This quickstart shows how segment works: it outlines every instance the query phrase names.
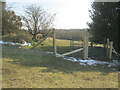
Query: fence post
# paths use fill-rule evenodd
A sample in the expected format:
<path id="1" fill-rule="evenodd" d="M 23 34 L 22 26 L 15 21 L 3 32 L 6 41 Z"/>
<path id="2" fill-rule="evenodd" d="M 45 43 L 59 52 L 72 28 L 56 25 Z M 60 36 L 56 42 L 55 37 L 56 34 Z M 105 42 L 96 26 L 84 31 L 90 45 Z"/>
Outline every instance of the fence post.
<path id="1" fill-rule="evenodd" d="M 83 59 L 88 59 L 88 37 L 86 35 L 83 40 Z"/>
<path id="2" fill-rule="evenodd" d="M 73 49 L 74 47 L 74 41 L 73 39 L 72 43 Z"/>
<path id="3" fill-rule="evenodd" d="M 81 42 L 77 41 L 77 46 L 80 47 L 80 43 Z"/>
<path id="4" fill-rule="evenodd" d="M 72 39 L 70 39 L 70 51 L 72 51 Z"/>
<path id="5" fill-rule="evenodd" d="M 109 60 L 111 60 L 112 56 L 112 52 L 113 42 L 110 42 L 110 44 L 109 48 L 110 46 L 108 56 Z"/>
<path id="6" fill-rule="evenodd" d="M 80 47 L 80 41 L 78 41 L 78 47 Z"/>
<path id="7" fill-rule="evenodd" d="M 0 54 L 0 60 L 1 58 L 0 63 L 0 89 L 2 90 L 2 51 L 1 53 L 2 49 L 2 45 L 0 45 L 0 51 L 1 49 Z M 0 40 L 2 40 L 2 12 L 3 8 L 2 10 L 3 7 L 2 6 L 3 4 L 1 0 L 0 2 Z"/>
<path id="8" fill-rule="evenodd" d="M 106 55 L 108 58 L 109 48 L 109 44 L 110 42 L 108 38 L 107 39 L 106 51 Z"/>
<path id="9" fill-rule="evenodd" d="M 56 33 L 54 27 L 53 30 L 53 53 L 56 58 L 57 53 L 56 40 Z"/>
<path id="10" fill-rule="evenodd" d="M 88 36 L 86 36 L 86 59 L 88 59 Z"/>
<path id="11" fill-rule="evenodd" d="M 74 42 L 71 38 L 70 43 L 70 51 L 72 51 L 74 47 Z"/>

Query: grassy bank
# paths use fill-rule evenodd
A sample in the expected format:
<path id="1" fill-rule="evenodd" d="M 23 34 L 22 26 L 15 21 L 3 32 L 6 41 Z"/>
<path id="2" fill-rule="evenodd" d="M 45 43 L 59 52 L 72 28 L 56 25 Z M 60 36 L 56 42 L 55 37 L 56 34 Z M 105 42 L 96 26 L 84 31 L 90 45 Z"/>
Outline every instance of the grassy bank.
<path id="1" fill-rule="evenodd" d="M 2 58 L 3 64 L 3 69 L 2 67 L 3 75 L 3 88 L 31 88 L 29 87 L 36 88 L 117 88 L 118 86 L 118 75 L 117 71 L 115 67 L 99 66 L 94 67 L 92 66 L 82 66 L 78 63 L 70 62 L 72 61 L 63 60 L 60 58 L 55 58 L 51 55 L 47 54 L 43 51 L 39 49 L 40 50 L 32 50 L 21 48 L 9 46 L 3 46 L 3 60 Z"/>

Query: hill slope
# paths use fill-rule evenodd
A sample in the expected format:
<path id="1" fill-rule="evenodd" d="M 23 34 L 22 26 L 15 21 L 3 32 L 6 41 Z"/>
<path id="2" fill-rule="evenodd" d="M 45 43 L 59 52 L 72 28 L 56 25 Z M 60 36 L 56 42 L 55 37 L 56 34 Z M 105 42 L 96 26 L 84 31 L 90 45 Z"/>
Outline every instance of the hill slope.
<path id="1" fill-rule="evenodd" d="M 63 60 L 60 58 L 55 58 L 51 55 L 45 53 L 44 51 L 32 50 L 21 48 L 9 46 L 3 46 L 3 69 L 2 67 L 3 75 L 3 88 L 117 88 L 118 86 L 118 74 L 116 70 L 113 70 L 112 66 L 111 68 L 104 66 L 98 66 L 94 67 L 90 66 L 82 66 L 77 63 L 74 63 L 70 61 Z"/>

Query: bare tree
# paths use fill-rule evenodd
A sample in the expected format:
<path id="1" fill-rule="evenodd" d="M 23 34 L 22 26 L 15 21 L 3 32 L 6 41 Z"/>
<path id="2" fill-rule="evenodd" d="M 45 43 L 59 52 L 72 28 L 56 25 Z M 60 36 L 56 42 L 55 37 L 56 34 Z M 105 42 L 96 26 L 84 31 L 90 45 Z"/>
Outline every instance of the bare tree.
<path id="1" fill-rule="evenodd" d="M 35 39 L 36 35 L 38 34 L 43 30 L 47 29 L 52 25 L 54 20 L 55 15 L 56 14 L 52 15 L 49 13 L 48 13 L 43 9 L 39 6 L 31 5 L 29 7 L 28 5 L 25 9 L 25 14 L 26 15 L 22 16 L 24 23 L 24 25 L 27 29 L 30 34 L 32 34 L 34 39 Z"/>

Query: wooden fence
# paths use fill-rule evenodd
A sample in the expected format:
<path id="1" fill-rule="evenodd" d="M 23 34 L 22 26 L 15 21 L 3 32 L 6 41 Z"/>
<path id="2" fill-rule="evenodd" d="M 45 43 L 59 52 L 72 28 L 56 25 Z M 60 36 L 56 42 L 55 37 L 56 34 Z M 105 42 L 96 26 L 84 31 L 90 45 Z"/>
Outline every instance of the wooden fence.
<path id="1" fill-rule="evenodd" d="M 60 57 L 68 55 L 79 52 L 79 51 L 83 51 L 83 59 L 88 59 L 88 40 L 89 36 L 88 33 L 86 33 L 82 36 L 83 38 L 83 48 L 81 48 L 74 50 L 71 49 L 70 52 L 65 52 L 67 53 L 62 54 L 59 56 L 57 56 L 57 49 L 56 42 L 57 44 L 56 39 L 56 32 L 54 28 L 53 28 L 52 32 L 48 33 L 48 35 L 39 41 L 38 44 L 37 44 L 30 49 L 33 49 L 43 42 L 45 40 L 50 36 L 52 35 L 53 37 L 53 53 L 55 57 Z M 113 42 L 110 42 L 108 38 L 107 40 L 106 51 L 106 56 L 110 61 L 112 57 L 113 47 Z M 70 46 L 73 46 L 73 43 L 72 45 L 73 41 L 71 39 L 70 42 Z"/>
<path id="2" fill-rule="evenodd" d="M 54 28 L 53 30 L 53 46 L 54 50 L 53 48 L 53 53 L 55 57 L 60 57 L 68 55 L 75 53 L 76 53 L 83 50 L 83 59 L 88 59 L 88 34 L 87 34 L 82 38 L 84 38 L 83 41 L 83 48 L 77 49 L 66 53 L 62 54 L 59 56 L 57 56 L 57 52 L 56 39 L 56 33 Z M 71 45 L 71 42 L 70 43 Z"/>
<path id="3" fill-rule="evenodd" d="M 112 56 L 112 54 L 113 42 L 110 42 L 108 38 L 107 40 L 106 51 L 106 55 L 109 60 L 111 60 Z"/>

